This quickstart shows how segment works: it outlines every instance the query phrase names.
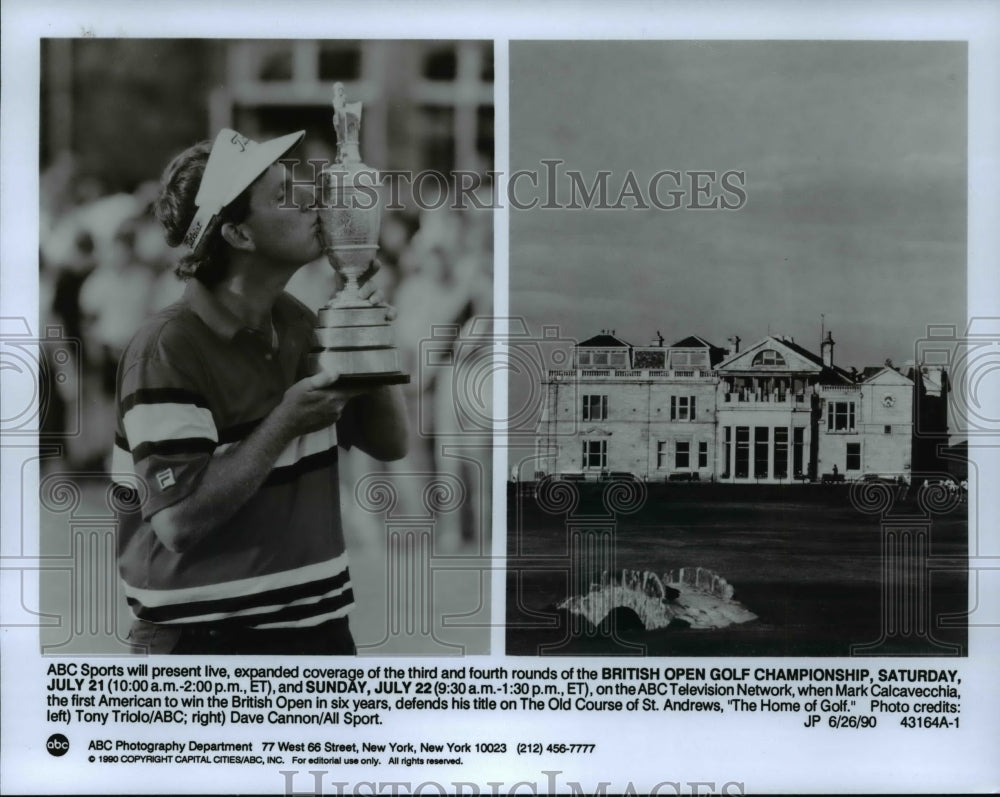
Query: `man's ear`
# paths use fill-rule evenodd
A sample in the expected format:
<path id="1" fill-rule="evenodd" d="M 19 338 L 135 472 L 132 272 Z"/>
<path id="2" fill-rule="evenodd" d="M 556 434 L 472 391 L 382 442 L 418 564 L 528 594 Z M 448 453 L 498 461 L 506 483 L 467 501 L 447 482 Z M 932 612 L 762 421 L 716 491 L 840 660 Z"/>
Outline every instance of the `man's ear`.
<path id="1" fill-rule="evenodd" d="M 223 238 L 231 247 L 235 249 L 249 252 L 255 250 L 255 245 L 252 236 L 244 225 L 227 222 L 222 225 L 220 232 Z"/>

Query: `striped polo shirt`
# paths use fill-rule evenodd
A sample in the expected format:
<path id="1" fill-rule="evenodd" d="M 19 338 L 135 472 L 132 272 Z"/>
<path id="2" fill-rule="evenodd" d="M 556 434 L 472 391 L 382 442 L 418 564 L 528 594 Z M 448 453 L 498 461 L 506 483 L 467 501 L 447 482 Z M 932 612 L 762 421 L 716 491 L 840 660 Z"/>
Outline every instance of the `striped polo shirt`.
<path id="1" fill-rule="evenodd" d="M 211 459 L 238 445 L 281 400 L 286 389 L 306 375 L 305 358 L 314 341 L 315 315 L 287 293 L 279 297 L 271 313 L 275 336 L 270 341 L 244 326 L 200 282 L 191 279 L 181 301 L 151 318 L 130 343 L 118 368 L 117 427 L 112 471 L 117 490 L 119 567 L 128 601 L 134 616 L 153 623 L 176 624 L 228 623 L 259 628 L 306 627 L 345 615 L 354 603 L 339 507 L 337 430 L 334 426 L 295 438 L 281 453 L 259 491 L 225 523 L 179 554 L 164 547 L 149 523 L 152 515 L 192 494 Z M 347 424 L 341 419 L 342 445 Z"/>

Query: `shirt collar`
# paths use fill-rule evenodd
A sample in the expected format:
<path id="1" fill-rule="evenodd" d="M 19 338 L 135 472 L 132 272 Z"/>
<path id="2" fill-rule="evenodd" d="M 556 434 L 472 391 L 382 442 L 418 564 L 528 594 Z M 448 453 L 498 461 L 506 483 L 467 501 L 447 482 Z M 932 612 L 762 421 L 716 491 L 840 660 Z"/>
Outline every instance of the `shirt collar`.
<path id="1" fill-rule="evenodd" d="M 185 301 L 198 317 L 216 334 L 223 339 L 230 340 L 241 330 L 245 328 L 245 324 L 221 303 L 207 287 L 196 278 L 191 278 L 187 283 L 184 294 Z"/>
<path id="2" fill-rule="evenodd" d="M 184 300 L 188 306 L 216 335 L 225 340 L 232 341 L 239 335 L 256 342 L 271 352 L 278 350 L 281 337 L 286 329 L 296 324 L 299 317 L 290 313 L 279 297 L 272 308 L 269 330 L 263 331 L 249 327 L 217 298 L 213 292 L 197 279 L 191 278 L 185 287 Z"/>

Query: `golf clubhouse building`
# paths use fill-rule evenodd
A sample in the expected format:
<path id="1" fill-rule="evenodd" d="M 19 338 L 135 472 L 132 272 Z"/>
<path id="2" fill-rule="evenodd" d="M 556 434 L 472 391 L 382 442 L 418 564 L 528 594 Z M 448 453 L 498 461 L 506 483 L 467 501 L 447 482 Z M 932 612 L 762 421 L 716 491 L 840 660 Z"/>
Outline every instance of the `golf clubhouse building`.
<path id="1" fill-rule="evenodd" d="M 819 357 L 788 338 L 769 336 L 741 350 L 737 338 L 733 351 L 720 348 L 695 335 L 666 346 L 662 337 L 646 346 L 632 346 L 607 330 L 574 346 L 574 369 L 548 370 L 544 385 L 544 406 L 537 430 L 537 476 L 592 479 L 627 473 L 647 481 L 707 481 L 753 483 L 850 480 L 876 476 L 909 481 L 911 472 L 926 466 L 937 442 L 947 442 L 947 376 L 940 368 L 911 367 L 906 374 L 889 365 L 848 372 L 834 365 L 832 334 L 825 335 Z"/>

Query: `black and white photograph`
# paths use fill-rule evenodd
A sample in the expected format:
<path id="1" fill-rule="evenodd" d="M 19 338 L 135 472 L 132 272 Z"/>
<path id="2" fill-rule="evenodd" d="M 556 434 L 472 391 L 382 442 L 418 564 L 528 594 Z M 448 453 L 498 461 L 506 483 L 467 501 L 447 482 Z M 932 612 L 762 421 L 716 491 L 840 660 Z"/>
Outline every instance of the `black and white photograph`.
<path id="1" fill-rule="evenodd" d="M 996 793 L 1000 711 L 1000 502 L 1000 280 L 1000 7 L 983 0 L 795 3 L 791 0 L 493 3 L 200 0 L 4 0 L 0 23 L 0 793 L 366 795 Z"/>
<path id="2" fill-rule="evenodd" d="M 490 430 L 452 430 L 448 366 L 423 367 L 424 351 L 474 347 L 476 319 L 492 314 L 492 221 L 489 211 L 460 207 L 445 176 L 462 173 L 468 193 L 487 192 L 493 153 L 492 43 L 483 41 L 54 39 L 41 40 L 39 308 L 50 365 L 41 384 L 40 531 L 42 554 L 73 566 L 43 574 L 39 611 L 57 621 L 42 625 L 42 650 L 56 652 L 312 655 L 485 652 L 489 646 Z"/>
<path id="3" fill-rule="evenodd" d="M 507 653 L 525 655 L 578 654 L 844 656 L 861 654 L 966 656 L 968 466 L 962 415 L 954 413 L 950 364 L 934 356 L 959 344 L 966 315 L 967 51 L 962 42 L 808 41 L 512 41 L 510 73 L 510 312 L 546 359 L 532 380 L 511 380 L 510 403 L 525 414 L 512 433 L 508 511 Z"/>

